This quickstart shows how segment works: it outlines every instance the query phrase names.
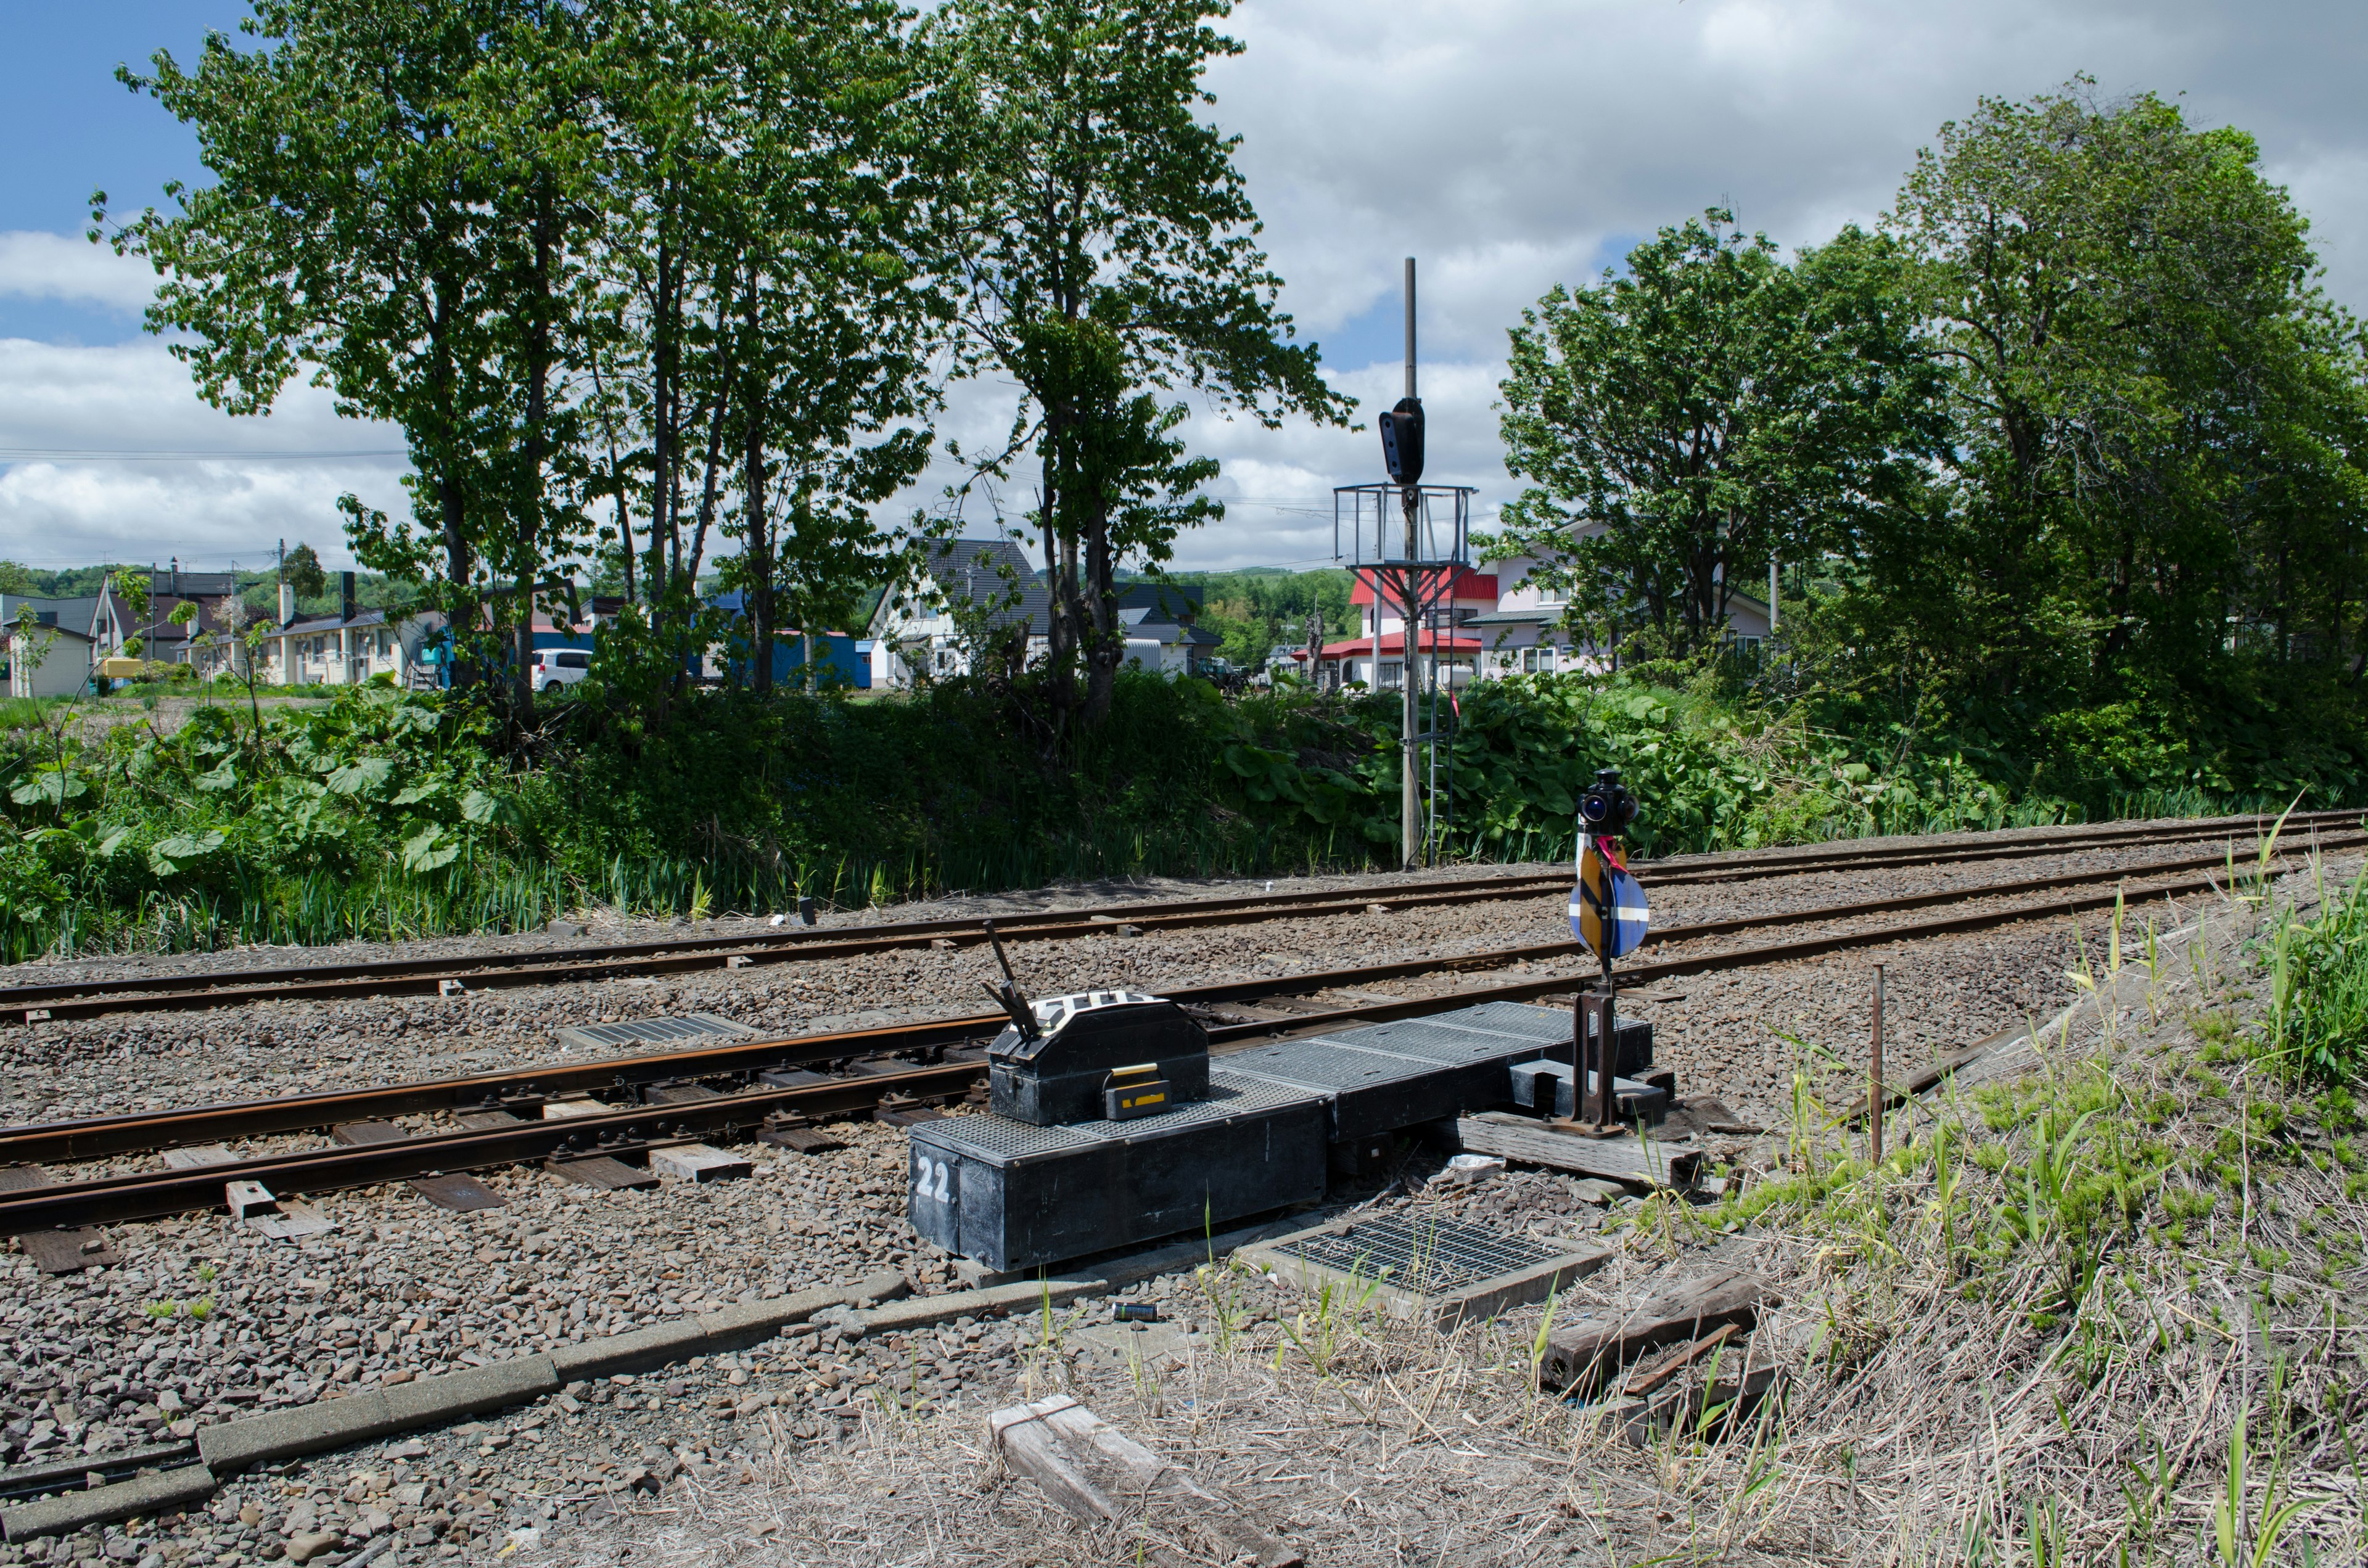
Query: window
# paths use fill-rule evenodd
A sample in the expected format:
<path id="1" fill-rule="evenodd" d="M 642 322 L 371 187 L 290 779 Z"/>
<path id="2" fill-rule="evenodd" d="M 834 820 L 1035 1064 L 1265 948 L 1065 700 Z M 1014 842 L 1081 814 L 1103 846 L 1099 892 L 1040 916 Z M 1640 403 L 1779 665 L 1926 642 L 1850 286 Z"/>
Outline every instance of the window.
<path id="1" fill-rule="evenodd" d="M 581 652 L 563 652 L 557 655 L 558 667 L 568 669 L 588 669 L 588 654 Z"/>
<path id="2" fill-rule="evenodd" d="M 1379 664 L 1378 685 L 1381 689 L 1395 689 L 1402 685 L 1404 678 L 1404 660 L 1383 660 Z"/>
<path id="3" fill-rule="evenodd" d="M 1552 644 L 1543 644 L 1523 650 L 1522 668 L 1528 673 L 1554 673 L 1556 667 L 1556 650 Z"/>

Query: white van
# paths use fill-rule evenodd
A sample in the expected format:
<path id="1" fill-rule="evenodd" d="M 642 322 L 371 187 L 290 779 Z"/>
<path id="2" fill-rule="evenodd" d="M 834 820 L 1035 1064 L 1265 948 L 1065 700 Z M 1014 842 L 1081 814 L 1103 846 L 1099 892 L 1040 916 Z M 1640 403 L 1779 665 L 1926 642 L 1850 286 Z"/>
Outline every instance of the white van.
<path id="1" fill-rule="evenodd" d="M 590 654 L 586 651 L 558 648 L 535 650 L 532 656 L 532 684 L 537 690 L 548 694 L 584 680 L 588 676 Z"/>

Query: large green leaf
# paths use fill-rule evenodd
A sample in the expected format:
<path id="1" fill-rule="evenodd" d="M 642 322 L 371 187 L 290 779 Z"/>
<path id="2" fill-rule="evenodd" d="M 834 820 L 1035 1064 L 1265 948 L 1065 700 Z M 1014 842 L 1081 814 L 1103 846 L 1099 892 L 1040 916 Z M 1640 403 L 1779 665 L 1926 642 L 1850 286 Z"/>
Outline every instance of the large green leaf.
<path id="1" fill-rule="evenodd" d="M 33 778 L 11 790 L 11 799 L 18 804 L 61 806 L 67 801 L 79 798 L 89 792 L 83 778 L 70 771 L 61 772 L 53 766 L 40 771 Z"/>
<path id="2" fill-rule="evenodd" d="M 443 824 L 430 824 L 404 843 L 403 863 L 406 870 L 422 873 L 441 869 L 458 858 L 463 846 Z"/>
<path id="3" fill-rule="evenodd" d="M 177 835 L 159 841 L 149 849 L 148 858 L 151 869 L 159 877 L 171 877 L 209 858 L 222 847 L 226 840 L 222 830 L 210 830 L 200 835 Z"/>
<path id="4" fill-rule="evenodd" d="M 378 756 L 337 767 L 329 774 L 325 783 L 332 792 L 347 796 L 377 794 L 393 778 L 395 764 L 392 758 Z"/>

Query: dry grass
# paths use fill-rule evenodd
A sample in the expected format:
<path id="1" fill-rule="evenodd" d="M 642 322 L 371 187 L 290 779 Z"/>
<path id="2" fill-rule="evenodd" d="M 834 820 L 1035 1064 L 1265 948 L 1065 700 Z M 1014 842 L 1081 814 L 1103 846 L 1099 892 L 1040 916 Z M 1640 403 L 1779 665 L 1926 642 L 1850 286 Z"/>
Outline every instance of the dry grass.
<path id="1" fill-rule="evenodd" d="M 2368 1181 L 2348 1097 L 2281 1079 L 2254 1050 L 2257 910 L 2233 899 L 2184 940 L 2122 932 L 2123 963 L 2091 975 L 2091 1001 L 2032 1049 L 1894 1121 L 1889 1158 L 1871 1168 L 1858 1129 L 1825 1111 L 1847 1093 L 1804 1049 L 1793 1124 L 1770 1142 L 1770 1170 L 1717 1207 L 1652 1202 L 1634 1209 L 1614 1263 L 1574 1295 L 1613 1301 L 1664 1272 L 1741 1262 L 1769 1277 L 1785 1298 L 1756 1339 L 1792 1366 L 1789 1390 L 1728 1432 L 1676 1433 L 1639 1449 L 1588 1407 L 1540 1394 L 1531 1373 L 1547 1310 L 1567 1320 L 1575 1299 L 1447 1335 L 1381 1320 L 1351 1301 L 1309 1302 L 1222 1271 L 1203 1275 L 1196 1315 L 1218 1329 L 1178 1365 L 1081 1376 L 1054 1318 L 1020 1392 L 1070 1389 L 1144 1442 L 1226 1487 L 1319 1564 L 1599 1562 L 1957 1564 L 2359 1562 L 2363 1553 L 2360 1296 Z M 875 1410 L 849 1443 L 797 1449 L 720 1485 L 677 1487 L 663 1505 L 559 1537 L 527 1558 L 602 1563 L 1082 1564 L 1154 1561 L 1160 1543 L 1075 1522 L 994 1463 L 976 1406 L 945 1413 Z"/>

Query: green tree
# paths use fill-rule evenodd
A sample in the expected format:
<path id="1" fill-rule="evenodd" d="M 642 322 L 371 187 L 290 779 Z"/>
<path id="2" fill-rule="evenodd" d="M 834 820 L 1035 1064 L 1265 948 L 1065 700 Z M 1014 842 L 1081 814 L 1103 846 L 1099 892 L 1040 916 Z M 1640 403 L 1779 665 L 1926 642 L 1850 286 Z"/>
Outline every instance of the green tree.
<path id="1" fill-rule="evenodd" d="M 1234 157 L 1238 142 L 1204 122 L 1206 62 L 1241 49 L 1210 24 L 1230 12 L 1224 0 L 953 0 L 927 21 L 921 35 L 942 86 L 931 99 L 953 166 L 944 204 L 951 267 L 962 283 L 961 349 L 966 368 L 1010 377 L 1020 396 L 1006 442 L 972 459 L 980 483 L 1006 482 L 1022 453 L 1038 459 L 1032 517 L 1052 585 L 1050 725 L 1057 744 L 1073 719 L 1091 727 L 1107 716 L 1124 644 L 1115 582 L 1125 566 L 1169 560 L 1176 533 L 1221 514 L 1198 490 L 1216 467 L 1183 457 L 1184 403 L 1161 401 L 1182 389 L 1272 426 L 1290 412 L 1337 423 L 1351 405 L 1321 380 L 1315 348 L 1292 343 L 1291 319 L 1277 307 L 1280 283 L 1256 243 L 1257 219 Z"/>
<path id="2" fill-rule="evenodd" d="M 325 593 L 327 581 L 325 571 L 313 549 L 307 543 L 301 541 L 288 552 L 280 563 L 280 578 L 291 588 L 299 600 L 314 599 Z"/>
<path id="3" fill-rule="evenodd" d="M 741 381 L 734 421 L 739 504 L 723 528 L 743 546 L 727 574 L 747 586 L 754 686 L 770 689 L 773 638 L 786 617 L 806 635 L 805 681 L 815 679 L 813 633 L 843 623 L 883 574 L 887 542 L 871 511 L 922 472 L 930 451 L 926 417 L 937 400 L 926 363 L 946 307 L 934 284 L 916 270 L 925 180 L 906 101 L 916 85 L 894 6 L 866 0 L 808 0 L 801 6 L 750 5 L 731 27 L 745 134 L 734 138 L 746 275 L 732 354 Z"/>
<path id="4" fill-rule="evenodd" d="M 2330 661 L 2358 647 L 2362 593 L 2362 373 L 2357 328 L 2319 294 L 2305 226 L 2283 190 L 2260 177 L 2257 145 L 2240 131 L 2189 129 L 2176 106 L 2151 95 L 2100 104 L 2086 81 L 2022 104 L 1990 99 L 1918 157 L 1889 224 L 1911 251 L 1933 342 L 1948 365 L 1955 437 L 1946 449 L 1949 506 L 1913 536 L 1889 536 L 1871 553 L 1870 613 L 1941 654 L 1974 696 L 2018 712 L 2152 693 L 2157 707 L 2184 693 L 2224 704 L 2248 659 Z"/>
<path id="5" fill-rule="evenodd" d="M 177 211 L 148 210 L 108 234 L 106 194 L 95 195 L 93 237 L 153 261 L 163 279 L 146 322 L 189 367 L 201 396 L 233 414 L 266 414 L 288 381 L 309 368 L 348 416 L 393 422 L 410 448 L 412 517 L 391 520 L 347 497 L 349 534 L 364 563 L 401 576 L 437 574 L 434 600 L 459 629 L 491 624 L 516 653 L 516 701 L 529 701 L 524 665 L 532 608 L 575 545 L 581 525 L 561 463 L 571 449 L 562 373 L 570 353 L 565 314 L 584 140 L 581 72 L 590 13 L 558 0 L 258 0 L 242 28 L 258 47 L 210 34 L 194 71 L 160 51 L 149 74 L 118 74 L 196 131 L 211 184 L 167 187 Z"/>
<path id="6" fill-rule="evenodd" d="M 1764 235 L 1745 236 L 1715 208 L 1639 245 L 1593 289 L 1552 290 L 1512 332 L 1502 430 L 1509 472 L 1533 483 L 1507 510 L 1493 554 L 1538 558 L 1540 582 L 1573 589 L 1574 615 L 1643 616 L 1666 649 L 1695 651 L 1721 633 L 1732 593 L 1763 577 L 1769 562 L 1850 549 L 1867 517 L 1913 493 L 1915 454 L 1935 430 L 1933 379 L 1892 245 L 1854 230 L 1790 265 Z"/>
<path id="7" fill-rule="evenodd" d="M 608 561 L 639 611 L 645 675 L 662 715 L 688 653 L 729 630 L 700 600 L 709 555 L 722 539 L 741 543 L 714 575 L 745 593 L 744 631 L 757 687 L 769 687 L 772 642 L 784 612 L 809 629 L 841 617 L 885 571 L 871 507 L 909 482 L 928 460 L 931 324 L 945 310 L 916 265 L 915 209 L 928 187 L 915 173 L 907 99 L 916 86 L 897 9 L 878 0 L 678 0 L 675 5 L 620 8 L 598 54 L 600 257 L 591 278 L 594 489 L 615 506 L 602 538 Z"/>

